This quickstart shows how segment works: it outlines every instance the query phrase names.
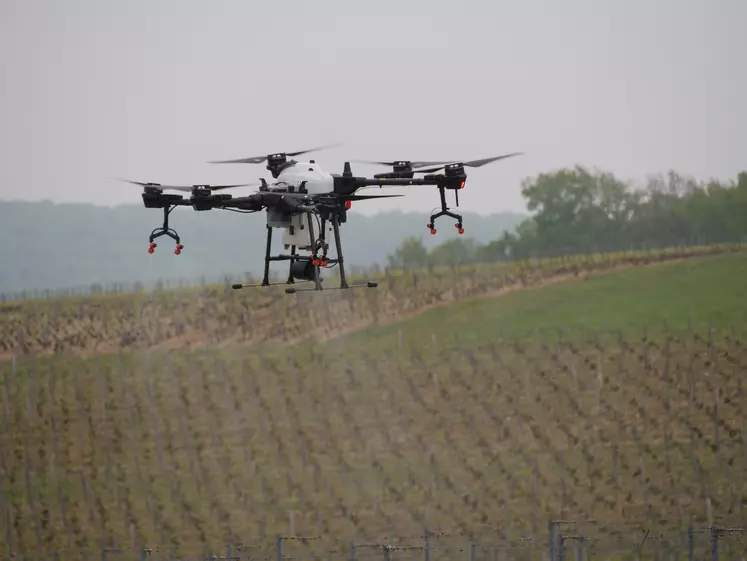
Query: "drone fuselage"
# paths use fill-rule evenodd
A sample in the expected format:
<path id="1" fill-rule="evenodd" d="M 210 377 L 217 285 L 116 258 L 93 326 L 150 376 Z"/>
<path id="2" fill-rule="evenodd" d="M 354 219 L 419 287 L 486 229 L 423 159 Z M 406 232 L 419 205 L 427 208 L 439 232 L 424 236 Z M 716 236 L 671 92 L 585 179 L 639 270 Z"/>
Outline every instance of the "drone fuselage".
<path id="1" fill-rule="evenodd" d="M 276 182 L 267 186 L 267 191 L 274 192 L 302 193 L 312 195 L 330 193 L 334 192 L 334 181 L 332 175 L 323 171 L 313 160 L 309 162 L 293 162 L 278 173 L 276 178 Z M 294 245 L 297 250 L 311 251 L 314 241 L 311 236 L 308 221 L 311 215 L 305 212 L 287 212 L 279 211 L 273 208 L 267 208 L 267 223 L 269 227 L 283 229 L 283 244 L 286 249 Z"/>
<path id="2" fill-rule="evenodd" d="M 296 162 L 292 161 L 292 165 L 284 168 L 276 177 L 276 182 L 269 188 L 274 191 L 305 192 L 311 195 L 332 192 L 334 188 L 334 183 L 332 175 L 322 170 L 321 167 L 313 161 L 307 162 Z"/>

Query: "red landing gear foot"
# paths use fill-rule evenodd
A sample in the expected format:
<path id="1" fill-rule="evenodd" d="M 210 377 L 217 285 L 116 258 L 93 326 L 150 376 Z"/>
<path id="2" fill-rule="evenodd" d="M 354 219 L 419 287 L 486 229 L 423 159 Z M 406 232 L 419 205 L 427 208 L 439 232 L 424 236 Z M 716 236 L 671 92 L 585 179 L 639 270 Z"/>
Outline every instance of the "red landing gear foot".
<path id="1" fill-rule="evenodd" d="M 462 224 L 458 223 L 454 225 L 458 230 L 458 232 L 461 236 L 464 232 L 464 228 L 463 230 Z"/>
<path id="2" fill-rule="evenodd" d="M 153 242 L 149 243 L 148 252 L 150 254 L 153 254 L 155 249 L 157 246 L 158 245 Z"/>
<path id="3" fill-rule="evenodd" d="M 177 242 L 175 252 L 174 250 L 175 255 L 179 255 L 184 247 L 181 243 L 178 243 Z"/>

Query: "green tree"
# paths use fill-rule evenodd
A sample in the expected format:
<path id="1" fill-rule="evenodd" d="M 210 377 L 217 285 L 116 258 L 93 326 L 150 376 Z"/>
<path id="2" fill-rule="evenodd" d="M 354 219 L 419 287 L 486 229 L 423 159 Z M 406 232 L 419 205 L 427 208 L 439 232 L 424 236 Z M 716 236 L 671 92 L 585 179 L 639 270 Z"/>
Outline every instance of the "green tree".
<path id="1" fill-rule="evenodd" d="M 433 248 L 429 253 L 429 262 L 433 265 L 439 266 L 450 265 L 459 265 L 472 263 L 476 261 L 476 255 L 479 245 L 474 239 L 455 238 L 444 242 Z"/>
<path id="2" fill-rule="evenodd" d="M 477 261 L 484 262 L 493 262 L 513 259 L 516 244 L 519 238 L 516 235 L 505 230 L 502 237 L 483 245 L 478 246 L 475 252 L 475 257 Z"/>
<path id="3" fill-rule="evenodd" d="M 428 262 L 428 252 L 420 238 L 414 237 L 408 237 L 403 242 L 395 251 L 394 254 L 388 257 L 389 266 L 396 268 L 418 268 L 426 266 Z"/>
<path id="4" fill-rule="evenodd" d="M 533 218 L 536 225 L 535 241 L 533 250 L 547 253 L 574 252 L 593 249 L 608 250 L 619 245 L 619 240 L 627 234 L 626 227 L 635 209 L 636 199 L 629 190 L 628 185 L 606 172 L 592 172 L 580 165 L 570 169 L 563 169 L 555 172 L 540 174 L 536 177 L 522 181 L 522 193 L 527 200 L 528 209 L 536 213 Z"/>
<path id="5" fill-rule="evenodd" d="M 504 231 L 500 238 L 483 245 L 457 240 L 447 242 L 433 249 L 429 256 L 432 263 L 440 264 L 556 256 L 571 253 L 626 250 L 637 248 L 747 241 L 747 172 L 740 173 L 736 180 L 725 182 L 714 180 L 700 182 L 673 171 L 648 177 L 642 187 L 636 188 L 605 171 L 592 171 L 580 166 L 540 174 L 522 181 L 522 192 L 532 216 L 517 225 L 514 233 Z M 420 245 L 418 263 L 426 260 Z M 415 253 L 412 248 L 403 250 Z"/>

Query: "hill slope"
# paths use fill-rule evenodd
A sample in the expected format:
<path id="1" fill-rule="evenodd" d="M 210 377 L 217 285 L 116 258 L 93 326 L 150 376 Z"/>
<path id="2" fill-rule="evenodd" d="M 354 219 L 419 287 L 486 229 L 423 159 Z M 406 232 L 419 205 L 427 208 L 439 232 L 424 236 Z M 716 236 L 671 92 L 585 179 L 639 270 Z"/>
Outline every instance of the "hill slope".
<path id="1" fill-rule="evenodd" d="M 707 290 L 719 294 L 723 325 L 744 320 L 741 293 L 731 279 L 744 273 L 744 255 L 731 255 L 691 264 L 681 262 L 603 276 L 529 292 L 518 291 L 470 308 L 478 323 L 466 325 L 462 302 L 430 313 L 405 326 L 403 344 L 365 333 L 320 344 L 250 353 L 227 348 L 218 351 L 126 354 L 87 360 L 55 357 L 4 365 L 3 382 L 9 405 L 3 436 L 3 468 L 8 475 L 0 524 L 15 551 L 33 551 L 37 532 L 45 548 L 96 546 L 103 543 L 169 546 L 196 555 L 209 543 L 213 551 L 226 552 L 226 543 L 264 544 L 271 555 L 274 533 L 302 535 L 328 538 L 307 544 L 326 551 L 346 543 L 420 534 L 425 526 L 453 534 L 475 533 L 480 541 L 496 541 L 500 535 L 543 537 L 549 518 L 598 521 L 579 530 L 602 538 L 597 551 L 627 550 L 600 529 L 639 523 L 650 529 L 706 522 L 710 513 L 725 526 L 744 527 L 747 498 L 743 373 L 747 367 L 747 344 L 722 331 L 669 334 L 646 340 L 625 328 L 620 336 L 606 337 L 589 332 L 556 344 L 537 339 L 511 343 L 498 340 L 489 318 L 502 312 L 504 321 L 523 317 L 522 329 L 548 327 L 558 319 L 579 324 L 605 306 L 619 329 L 642 325 L 617 302 L 632 303 L 647 294 L 650 317 L 676 319 L 677 303 Z M 702 325 L 714 303 L 702 299 L 690 308 L 695 325 Z M 605 297 L 600 286 L 616 289 Z"/>
<path id="2" fill-rule="evenodd" d="M 612 268 L 745 250 L 741 244 L 674 249 L 667 251 L 568 257 L 563 259 L 489 264 L 452 269 L 443 268 L 426 271 L 393 272 L 374 277 L 380 284 L 372 293 L 370 289 L 297 293 L 294 297 L 285 294 L 282 286 L 236 291 L 225 285 L 214 285 L 192 289 L 98 295 L 0 304 L 0 359 L 13 353 L 24 354 L 71 352 L 80 354 L 149 348 L 192 348 L 235 343 L 248 344 L 296 341 L 305 337 L 327 338 L 362 327 L 377 325 L 417 314 L 432 306 L 556 280 Z M 336 286 L 334 277 L 326 279 L 325 286 Z"/>
<path id="3" fill-rule="evenodd" d="M 574 338 L 585 331 L 614 334 L 619 331 L 641 335 L 646 328 L 660 334 L 665 327 L 676 332 L 695 330 L 701 332 L 711 329 L 722 332 L 732 331 L 747 335 L 747 266 L 747 252 L 701 259 L 696 258 L 644 267 L 624 267 L 612 274 L 595 274 L 587 277 L 581 282 L 555 282 L 549 285 L 528 286 L 507 298 L 477 299 L 466 301 L 457 306 L 441 307 L 429 311 L 406 322 L 378 327 L 354 333 L 338 343 L 345 344 L 357 339 L 365 340 L 367 346 L 376 345 L 383 347 L 396 345 L 398 330 L 417 338 L 459 333 L 459 343 L 489 343 L 499 336 L 509 338 L 531 336 Z"/>

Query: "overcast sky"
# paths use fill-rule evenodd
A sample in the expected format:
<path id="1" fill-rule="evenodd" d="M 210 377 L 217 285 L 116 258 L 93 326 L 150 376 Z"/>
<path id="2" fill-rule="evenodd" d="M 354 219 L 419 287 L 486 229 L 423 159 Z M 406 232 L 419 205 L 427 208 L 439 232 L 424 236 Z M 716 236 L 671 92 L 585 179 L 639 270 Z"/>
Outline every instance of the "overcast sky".
<path id="1" fill-rule="evenodd" d="M 326 170 L 340 173 L 345 159 L 473 159 L 520 150 L 526 155 L 471 171 L 461 208 L 477 212 L 524 211 L 519 182 L 525 177 L 577 163 L 609 170 L 626 179 L 642 181 L 647 174 L 673 168 L 700 178 L 731 178 L 747 166 L 747 0 L 374 0 L 298 0 L 278 2 L 251 0 L 0 0 L 0 199 L 87 201 L 104 204 L 140 201 L 139 188 L 109 180 L 113 176 L 167 183 L 249 182 L 269 175 L 262 165 L 210 165 L 206 161 L 299 150 L 332 141 L 344 146 L 313 155 Z M 365 205 L 368 210 L 399 208 L 427 213 L 439 203 L 435 188 L 414 188 L 407 198 Z M 353 164 L 354 173 L 370 174 L 387 169 Z"/>

